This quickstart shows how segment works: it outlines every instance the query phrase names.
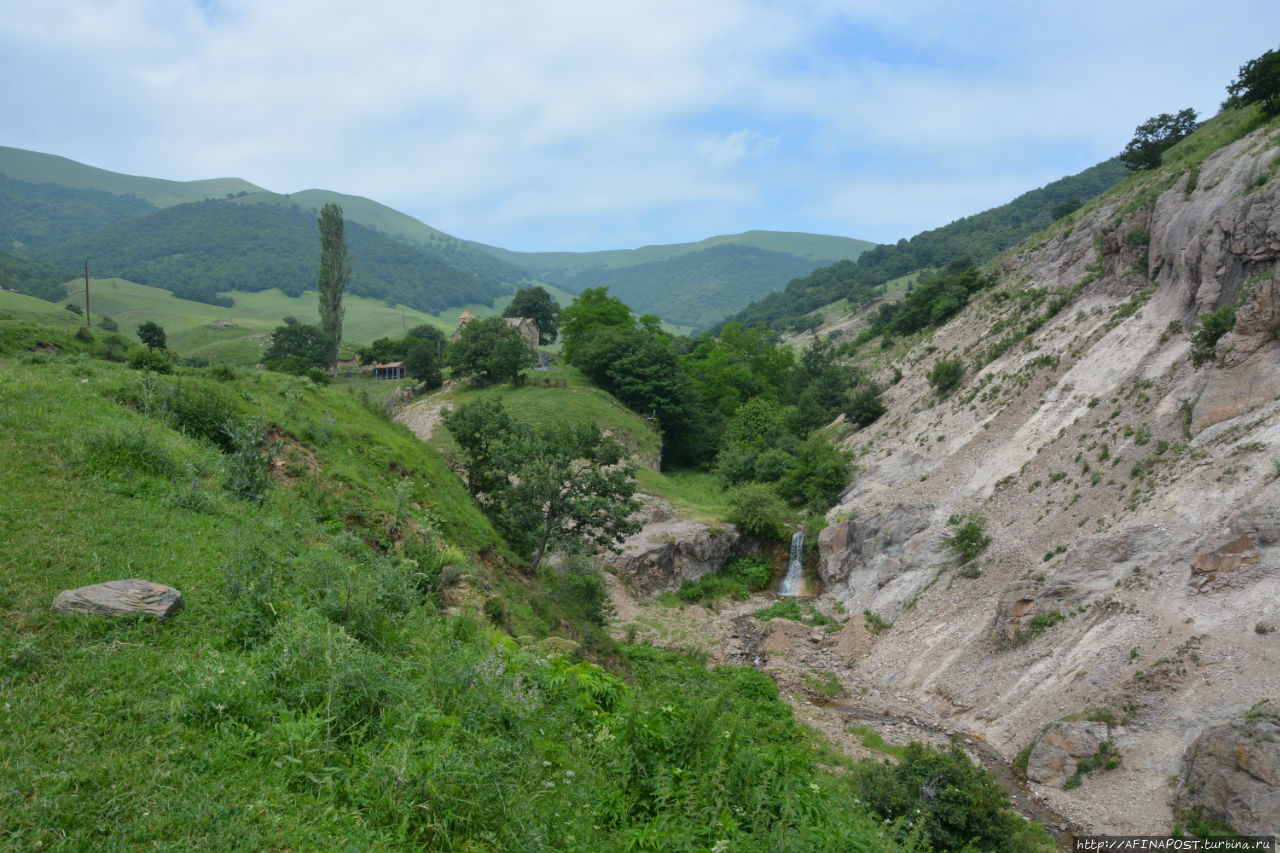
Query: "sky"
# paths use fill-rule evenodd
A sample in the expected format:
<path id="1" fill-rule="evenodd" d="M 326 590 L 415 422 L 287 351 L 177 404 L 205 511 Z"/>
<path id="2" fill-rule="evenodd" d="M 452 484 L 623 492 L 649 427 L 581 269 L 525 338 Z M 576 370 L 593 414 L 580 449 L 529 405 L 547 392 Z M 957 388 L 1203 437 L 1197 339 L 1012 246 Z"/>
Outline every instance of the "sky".
<path id="1" fill-rule="evenodd" d="M 455 236 L 521 251 L 581 251 L 689 241 L 752 229 L 814 232 L 890 243 L 994 206 L 1117 154 L 1143 120 L 1189 107 L 1210 118 L 1242 63 L 1280 46 L 1280 4 L 1272 0 L 1075 0 L 1071 3 L 880 0 L 467 0 L 39 0 L 0 0 L 0 144 L 59 155 L 112 171 L 178 180 L 236 176 L 278 193 L 321 188 L 375 199 Z"/>

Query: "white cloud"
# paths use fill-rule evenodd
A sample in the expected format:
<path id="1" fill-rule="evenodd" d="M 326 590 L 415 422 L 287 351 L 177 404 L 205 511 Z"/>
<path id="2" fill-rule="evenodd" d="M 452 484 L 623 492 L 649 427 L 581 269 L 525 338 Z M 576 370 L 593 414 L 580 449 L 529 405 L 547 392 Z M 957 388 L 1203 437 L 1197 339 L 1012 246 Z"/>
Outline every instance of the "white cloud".
<path id="1" fill-rule="evenodd" d="M 520 248 L 591 248 L 700 238 L 721 230 L 768 227 L 893 238 L 939 224 L 932 211 L 967 214 L 1110 156 L 1149 115 L 1190 105 L 1211 114 L 1239 64 L 1273 46 L 1280 10 L 1260 0 L 1223 0 L 1210 15 L 1193 2 L 1040 4 L 814 0 L 780 4 L 759 0 L 611 3 L 559 0 L 451 4 L 371 0 L 357 6 L 332 0 L 43 0 L 38 4 L 10 3 L 0 41 L 0 73 L 24 83 L 0 91 L 0 143 L 57 153 L 112 170 L 180 179 L 236 175 L 283 193 L 318 186 L 375 198 L 464 237 Z"/>

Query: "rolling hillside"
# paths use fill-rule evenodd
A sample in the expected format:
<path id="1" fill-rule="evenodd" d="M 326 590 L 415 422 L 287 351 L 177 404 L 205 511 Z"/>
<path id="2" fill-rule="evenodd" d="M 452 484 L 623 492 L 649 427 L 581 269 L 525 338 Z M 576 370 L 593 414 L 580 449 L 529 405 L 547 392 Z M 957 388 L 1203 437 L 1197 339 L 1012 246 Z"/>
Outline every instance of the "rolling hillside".
<path id="1" fill-rule="evenodd" d="M 735 235 L 721 235 L 690 243 L 645 246 L 636 249 L 577 253 L 571 252 L 521 253 L 471 243 L 501 259 L 524 268 L 532 278 L 555 284 L 574 294 L 590 287 L 605 286 L 639 313 L 654 313 L 669 323 L 696 329 L 706 328 L 753 301 L 780 289 L 785 282 L 840 259 L 854 259 L 876 244 L 849 238 L 793 232 L 750 231 Z"/>
<path id="2" fill-rule="evenodd" d="M 89 258 L 94 274 L 119 277 L 170 291 L 186 299 L 226 305 L 225 291 L 254 291 L 276 288 L 294 296 L 315 285 L 317 242 L 315 217 L 299 208 L 265 204 L 233 204 L 226 201 L 202 201 L 163 209 L 85 234 L 33 253 L 37 258 L 64 269 L 74 269 L 80 259 Z M 473 302 L 489 302 L 510 288 L 503 281 L 483 280 L 446 264 L 416 248 L 353 222 L 348 224 L 346 240 L 354 260 L 350 293 L 376 299 L 387 299 L 429 312 Z"/>

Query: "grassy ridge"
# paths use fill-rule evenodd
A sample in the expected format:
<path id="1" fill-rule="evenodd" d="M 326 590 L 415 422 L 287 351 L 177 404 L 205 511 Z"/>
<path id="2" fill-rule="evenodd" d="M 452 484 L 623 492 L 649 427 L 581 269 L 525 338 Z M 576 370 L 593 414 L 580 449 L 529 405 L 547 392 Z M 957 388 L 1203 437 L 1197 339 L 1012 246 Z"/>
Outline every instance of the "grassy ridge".
<path id="1" fill-rule="evenodd" d="M 9 147 L 0 146 L 0 172 L 24 181 L 40 183 L 55 183 L 70 187 L 136 195 L 159 207 L 213 198 L 222 198 L 240 192 L 260 192 L 261 188 L 239 178 L 223 178 L 185 182 L 127 175 L 90 166 L 59 156 Z"/>

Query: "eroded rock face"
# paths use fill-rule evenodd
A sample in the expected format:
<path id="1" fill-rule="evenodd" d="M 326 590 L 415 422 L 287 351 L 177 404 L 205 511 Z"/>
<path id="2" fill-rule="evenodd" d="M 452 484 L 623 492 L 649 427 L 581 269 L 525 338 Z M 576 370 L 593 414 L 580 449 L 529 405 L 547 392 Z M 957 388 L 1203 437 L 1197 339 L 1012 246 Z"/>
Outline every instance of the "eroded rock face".
<path id="1" fill-rule="evenodd" d="M 1249 720 L 1247 715 L 1227 724 L 1214 727 L 1203 732 L 1185 752 L 1182 765 L 1184 785 L 1177 798 L 1182 806 L 1199 809 L 1203 816 L 1224 823 L 1240 834 L 1271 834 L 1280 826 L 1280 720 L 1273 716 L 1259 716 Z"/>
<path id="2" fill-rule="evenodd" d="M 1089 721 L 1060 721 L 1051 725 L 1035 744 L 1030 754 L 1027 767 L 1027 778 L 1039 783 L 1059 787 L 1076 773 L 1079 760 L 1095 755 L 1100 751 L 1102 744 L 1108 740 L 1108 728 L 1105 723 Z"/>
<path id="3" fill-rule="evenodd" d="M 710 526 L 686 520 L 665 520 L 648 523 L 640 533 L 624 542 L 621 554 L 605 554 L 601 559 L 639 595 L 648 596 L 678 589 L 685 580 L 696 580 L 706 574 L 719 570 L 731 557 L 759 553 L 758 543 L 740 536 L 732 525 Z"/>
<path id="4" fill-rule="evenodd" d="M 152 615 L 163 621 L 181 609 L 183 605 L 182 595 L 179 591 L 171 587 L 138 579 L 126 579 L 106 582 L 60 592 L 53 601 L 52 609 L 60 612 L 112 616 L 134 613 L 144 613 Z"/>
<path id="5" fill-rule="evenodd" d="M 934 507 L 929 504 L 896 506 L 828 526 L 820 533 L 818 571 L 825 588 L 861 608 L 870 607 L 892 617 L 906 600 L 928 581 L 927 571 L 947 561 L 950 557 L 941 549 L 939 533 L 933 529 Z"/>
<path id="6" fill-rule="evenodd" d="M 1267 559 L 1268 552 L 1280 542 L 1280 509 L 1268 504 L 1252 506 L 1232 516 L 1224 529 L 1209 534 L 1201 539 L 1191 563 L 1190 586 L 1203 591 L 1229 586 L 1237 586 L 1275 562 Z"/>

